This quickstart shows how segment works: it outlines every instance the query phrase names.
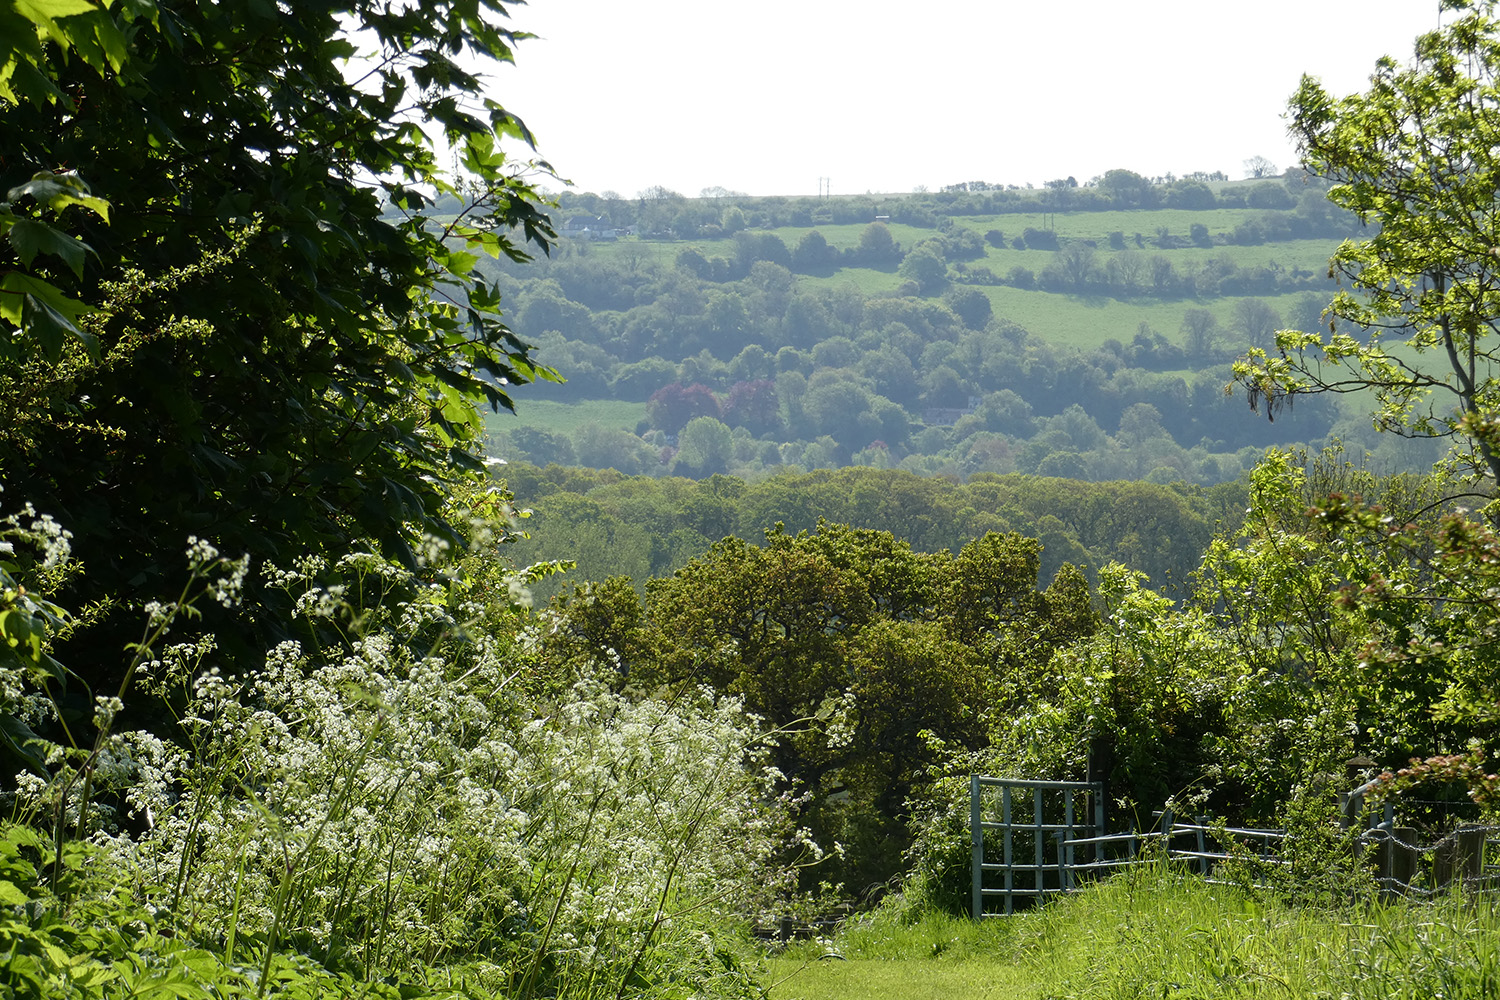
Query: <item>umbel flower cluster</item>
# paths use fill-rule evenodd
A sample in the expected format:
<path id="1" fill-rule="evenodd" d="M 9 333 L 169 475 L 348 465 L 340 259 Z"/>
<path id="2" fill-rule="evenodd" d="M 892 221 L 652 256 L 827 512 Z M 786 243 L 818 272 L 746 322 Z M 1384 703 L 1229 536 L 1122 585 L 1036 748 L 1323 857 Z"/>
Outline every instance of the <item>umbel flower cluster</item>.
<path id="1" fill-rule="evenodd" d="M 784 861 L 790 832 L 760 727 L 736 700 L 699 687 L 674 691 L 669 698 L 628 697 L 587 675 L 536 684 L 525 634 L 536 618 L 514 602 L 486 618 L 483 630 L 458 622 L 452 608 L 474 610 L 442 585 L 406 587 L 411 597 L 356 614 L 345 595 L 410 582 L 403 571 L 366 554 L 344 561 L 350 583 L 330 585 L 320 560 L 266 573 L 267 584 L 290 592 L 307 639 L 277 644 L 254 672 L 236 675 L 221 668 L 211 634 L 172 644 L 147 641 L 133 666 L 136 692 L 177 707 L 176 739 L 113 729 L 119 701 L 104 699 L 94 751 L 54 754 L 51 776 L 21 779 L 16 811 L 102 843 L 162 917 L 233 952 L 237 941 L 296 947 L 356 976 L 380 969 L 467 962 L 521 995 L 589 991 L 683 965 L 684 954 L 722 974 L 711 935 L 731 915 L 754 914 L 796 883 Z M 177 609 L 239 591 L 245 569 L 196 543 L 197 588 Z M 173 612 L 153 609 L 154 638 L 164 636 Z M 344 631 L 345 642 L 316 641 L 331 621 Z M 78 793 L 85 771 L 91 791 Z"/>

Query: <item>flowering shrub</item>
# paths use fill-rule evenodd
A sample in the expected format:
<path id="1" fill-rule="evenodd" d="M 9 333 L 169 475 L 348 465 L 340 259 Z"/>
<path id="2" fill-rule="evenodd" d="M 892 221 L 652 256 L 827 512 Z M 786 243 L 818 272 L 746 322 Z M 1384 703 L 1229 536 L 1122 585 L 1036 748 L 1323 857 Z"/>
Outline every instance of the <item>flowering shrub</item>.
<path id="1" fill-rule="evenodd" d="M 613 964 L 646 965 L 651 944 L 711 923 L 728 908 L 748 906 L 774 879 L 768 868 L 781 831 L 768 799 L 767 772 L 754 770 L 756 730 L 735 701 L 693 691 L 674 703 L 628 700 L 585 678 L 555 704 L 530 704 L 510 692 L 514 668 L 493 644 L 477 643 L 415 658 L 386 632 L 360 638 L 351 649 L 311 654 L 294 641 L 277 646 L 253 680 L 226 678 L 211 669 L 179 678 L 190 689 L 183 724 L 190 746 L 175 763 L 182 787 L 157 803 L 158 824 L 135 849 L 152 885 L 171 886 L 170 906 L 201 927 L 226 924 L 311 943 L 337 961 L 366 969 L 393 961 L 430 962 L 474 955 L 512 967 L 523 982 L 544 953 L 554 975 L 561 966 L 591 978 Z M 174 651 L 174 666 L 193 662 L 195 650 Z"/>
<path id="2" fill-rule="evenodd" d="M 269 585 L 292 594 L 297 611 L 286 632 L 307 637 L 280 642 L 253 671 L 235 670 L 210 635 L 174 634 L 200 600 L 235 601 L 248 568 L 195 539 L 188 548 L 194 580 L 177 601 L 152 604 L 128 671 L 130 689 L 95 699 L 92 746 L 57 746 L 15 789 L 12 813 L 49 825 L 59 844 L 86 837 L 104 849 L 111 869 L 125 872 L 154 916 L 265 984 L 286 952 L 304 951 L 332 970 L 360 978 L 417 977 L 438 963 L 510 996 L 573 996 L 640 989 L 665 978 L 692 980 L 695 992 L 742 993 L 750 988 L 715 935 L 768 905 L 796 879 L 778 866 L 789 831 L 759 726 L 737 700 L 702 689 L 680 691 L 670 700 L 625 697 L 585 672 L 566 684 L 528 685 L 536 624 L 524 605 L 529 574 L 506 573 L 493 558 L 469 564 L 433 553 L 415 575 L 365 551 L 330 564 L 314 557 L 264 573 Z M 141 694 L 174 708 L 175 738 L 114 729 L 124 700 Z M 55 699 L 36 679 L 7 664 L 4 712 L 57 717 Z M 7 575 L 6 601 L 14 608 L 25 591 Z"/>
<path id="3" fill-rule="evenodd" d="M 66 669 L 46 652 L 50 634 L 67 626 L 68 613 L 37 591 L 39 581 L 44 592 L 48 584 L 66 574 L 71 535 L 49 515 L 38 513 L 28 502 L 21 511 L 0 517 L 0 753 L 18 761 L 34 772 L 45 770 L 44 753 L 32 728 L 52 714 L 46 687 L 49 682 L 63 683 L 68 677 Z M 30 574 L 31 589 L 22 583 Z"/>

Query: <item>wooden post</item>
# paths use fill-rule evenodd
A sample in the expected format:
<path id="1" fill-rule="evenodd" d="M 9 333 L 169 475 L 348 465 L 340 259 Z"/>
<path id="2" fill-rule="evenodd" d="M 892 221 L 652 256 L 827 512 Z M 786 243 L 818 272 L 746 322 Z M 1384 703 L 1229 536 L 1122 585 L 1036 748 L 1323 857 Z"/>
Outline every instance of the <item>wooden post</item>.
<path id="1" fill-rule="evenodd" d="M 1433 863 L 1433 889 L 1444 889 L 1457 879 L 1461 886 L 1464 881 L 1476 879 L 1481 875 L 1486 832 L 1484 827 L 1464 826 L 1455 831 L 1435 849 Z"/>
<path id="2" fill-rule="evenodd" d="M 1413 828 L 1395 827 L 1380 827 L 1386 836 L 1381 847 L 1380 865 L 1381 891 L 1382 897 L 1389 900 L 1404 895 L 1405 890 L 1409 888 L 1415 876 L 1418 854 L 1414 844 L 1416 832 Z"/>

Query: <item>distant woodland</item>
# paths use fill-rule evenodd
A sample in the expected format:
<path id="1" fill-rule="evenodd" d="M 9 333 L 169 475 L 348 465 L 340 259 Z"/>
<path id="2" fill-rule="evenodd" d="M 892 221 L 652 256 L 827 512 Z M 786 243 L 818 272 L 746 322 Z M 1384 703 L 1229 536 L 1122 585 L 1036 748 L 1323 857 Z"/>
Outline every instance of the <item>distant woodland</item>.
<path id="1" fill-rule="evenodd" d="M 1044 586 L 1069 562 L 1091 579 L 1112 560 L 1135 568 L 1169 591 L 1184 583 L 1215 534 L 1239 527 L 1248 491 L 1243 479 L 1207 488 L 1178 483 L 1170 486 L 1141 482 L 1087 483 L 1035 476 L 980 474 L 963 483 L 896 470 L 849 468 L 801 473 L 786 471 L 753 483 L 723 474 L 696 481 L 680 477 L 627 477 L 616 471 L 549 466 L 544 469 L 523 463 L 505 469 L 508 488 L 527 500 L 529 537 L 516 542 L 511 554 L 521 564 L 560 558 L 576 561 L 576 572 L 538 582 L 538 598 L 570 589 L 574 582 L 626 576 L 642 587 L 649 578 L 669 576 L 725 536 L 757 542 L 779 525 L 789 534 L 817 530 L 821 522 L 889 532 L 920 552 L 957 551 L 988 532 L 1013 533 L 1041 541 L 1037 573 Z"/>
<path id="2" fill-rule="evenodd" d="M 566 381 L 529 386 L 519 419 L 504 414 L 491 422 L 490 451 L 508 460 L 698 478 L 727 473 L 754 479 L 780 471 L 860 466 L 963 479 L 981 473 L 1209 485 L 1234 480 L 1272 444 L 1323 445 L 1335 437 L 1372 450 L 1389 466 L 1422 467 L 1432 456 L 1411 456 L 1371 431 L 1365 408 L 1350 418 L 1334 397 L 1311 398 L 1270 421 L 1231 389 L 1230 361 L 1252 347 L 1269 347 L 1277 328 L 1319 329 L 1335 286 L 1326 260 L 1339 241 L 1362 231 L 1355 216 L 1327 202 L 1323 185 L 1298 173 L 1233 183 L 1218 175 L 1153 178 L 1116 169 L 1083 184 L 1069 178 L 1031 189 L 967 182 L 934 193 L 824 198 L 754 198 L 712 188 L 692 199 L 658 187 L 635 198 L 569 192 L 554 210 L 563 238 L 548 259 L 493 265 L 514 328 Z"/>

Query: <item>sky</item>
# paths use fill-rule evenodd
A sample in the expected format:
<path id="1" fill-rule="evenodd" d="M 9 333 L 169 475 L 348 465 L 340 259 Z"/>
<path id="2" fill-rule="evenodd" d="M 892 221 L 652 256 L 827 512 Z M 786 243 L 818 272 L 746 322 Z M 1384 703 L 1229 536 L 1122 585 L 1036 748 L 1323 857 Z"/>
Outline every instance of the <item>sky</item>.
<path id="1" fill-rule="evenodd" d="M 539 140 L 537 153 L 577 190 L 632 196 L 657 185 L 694 197 L 711 186 L 757 195 L 897 193 L 973 180 L 1023 185 L 1072 175 L 1082 183 L 1117 167 L 1156 177 L 1202 170 L 1242 178 L 1246 158 L 1264 156 L 1283 169 L 1296 161 L 1282 114 L 1303 73 L 1315 75 L 1338 96 L 1362 89 L 1380 55 L 1408 59 L 1416 36 L 1439 25 L 1438 0 L 1060 0 L 1054 4 L 1013 0 L 764 0 L 749 4 L 703 0 L 533 0 L 511 8 L 512 27 L 539 35 L 518 45 L 515 65 L 494 69 L 487 93 L 523 120 Z"/>

